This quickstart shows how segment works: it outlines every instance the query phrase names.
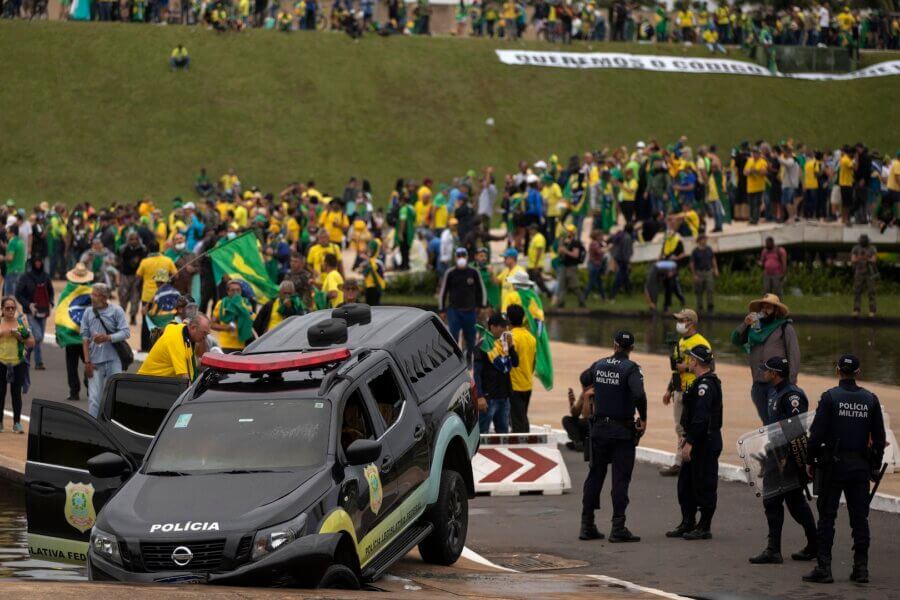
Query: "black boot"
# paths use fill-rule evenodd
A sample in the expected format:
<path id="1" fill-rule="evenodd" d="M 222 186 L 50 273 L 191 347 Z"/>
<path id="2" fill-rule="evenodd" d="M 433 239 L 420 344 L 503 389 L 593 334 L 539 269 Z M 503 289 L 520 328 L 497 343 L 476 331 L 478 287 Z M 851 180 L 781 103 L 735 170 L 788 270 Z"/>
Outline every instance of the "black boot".
<path id="1" fill-rule="evenodd" d="M 817 555 L 817 545 L 813 542 L 808 542 L 804 548 L 797 552 L 791 555 L 792 560 L 799 561 L 810 561 L 816 559 Z"/>
<path id="2" fill-rule="evenodd" d="M 610 543 L 633 542 L 640 542 L 640 536 L 634 536 L 626 526 L 625 528 L 625 516 L 615 517 L 612 520 L 612 527 L 609 539 Z"/>
<path id="3" fill-rule="evenodd" d="M 820 560 L 816 567 L 808 574 L 802 577 L 803 581 L 815 583 L 833 583 L 833 579 L 831 571 L 831 565 Z"/>
<path id="4" fill-rule="evenodd" d="M 859 583 L 869 583 L 868 564 L 868 560 L 867 555 L 856 554 L 854 557 L 854 562 L 853 569 L 850 576 L 850 580 Z"/>
<path id="5" fill-rule="evenodd" d="M 686 533 L 692 530 L 696 527 L 696 523 L 694 519 L 685 517 L 679 525 L 674 529 L 665 533 L 665 536 L 669 538 L 681 538 Z"/>
<path id="6" fill-rule="evenodd" d="M 780 551 L 767 547 L 763 552 L 748 559 L 751 564 L 783 564 L 783 559 Z"/>
<path id="7" fill-rule="evenodd" d="M 704 514 L 701 510 L 701 518 L 696 528 L 684 534 L 682 539 L 689 540 L 706 540 L 712 538 L 711 529 L 711 515 Z"/>
<path id="8" fill-rule="evenodd" d="M 603 539 L 605 536 L 597 528 L 595 522 L 593 511 L 588 512 L 583 512 L 581 520 L 581 524 L 579 536 L 580 541 L 581 540 Z"/>

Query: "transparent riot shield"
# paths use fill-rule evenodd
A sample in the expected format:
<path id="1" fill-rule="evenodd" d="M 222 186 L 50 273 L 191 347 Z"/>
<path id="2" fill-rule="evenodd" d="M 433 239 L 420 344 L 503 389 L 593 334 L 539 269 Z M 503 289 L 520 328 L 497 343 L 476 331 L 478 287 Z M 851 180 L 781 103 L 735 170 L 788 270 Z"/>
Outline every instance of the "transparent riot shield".
<path id="1" fill-rule="evenodd" d="M 737 451 L 742 462 L 747 481 L 757 496 L 765 499 L 797 489 L 805 487 L 808 482 L 805 466 L 808 454 L 808 432 L 815 413 L 810 411 L 795 417 L 762 427 L 741 436 L 737 442 Z"/>

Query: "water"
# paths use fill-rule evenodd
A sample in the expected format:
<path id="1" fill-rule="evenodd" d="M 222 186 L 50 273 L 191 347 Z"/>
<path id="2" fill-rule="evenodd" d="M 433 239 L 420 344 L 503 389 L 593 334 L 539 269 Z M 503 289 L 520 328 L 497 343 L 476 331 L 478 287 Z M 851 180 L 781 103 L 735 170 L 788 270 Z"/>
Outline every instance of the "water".
<path id="1" fill-rule="evenodd" d="M 27 545 L 24 488 L 6 481 L 0 481 L 0 580 L 8 578 L 68 580 L 85 580 L 87 570 L 83 567 L 33 559 L 29 556 Z"/>
<path id="2" fill-rule="evenodd" d="M 798 334 L 801 353 L 801 373 L 828 376 L 833 375 L 836 360 L 843 353 L 852 353 L 859 357 L 862 365 L 862 379 L 892 385 L 900 385 L 900 325 L 834 324 L 818 322 L 803 322 L 794 324 Z M 675 320 L 670 317 L 653 317 L 648 314 L 645 318 L 616 316 L 600 317 L 552 316 L 547 319 L 548 334 L 551 340 L 582 344 L 611 346 L 614 334 L 621 329 L 627 329 L 636 335 L 636 351 L 668 355 L 667 335 L 674 335 Z M 731 333 L 738 323 L 725 320 L 701 321 L 700 332 L 709 340 L 719 361 L 747 365 L 746 356 L 740 348 L 731 344 Z M 585 365 L 599 357 L 585 356 Z"/>

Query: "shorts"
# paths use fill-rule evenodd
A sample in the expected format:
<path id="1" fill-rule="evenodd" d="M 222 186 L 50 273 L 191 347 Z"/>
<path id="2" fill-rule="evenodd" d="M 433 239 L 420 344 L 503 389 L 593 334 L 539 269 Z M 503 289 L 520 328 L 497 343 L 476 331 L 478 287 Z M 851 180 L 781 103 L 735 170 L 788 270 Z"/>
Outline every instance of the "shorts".
<path id="1" fill-rule="evenodd" d="M 793 204 L 796 194 L 796 190 L 793 188 L 782 188 L 782 193 L 781 202 L 783 206 L 787 206 Z"/>

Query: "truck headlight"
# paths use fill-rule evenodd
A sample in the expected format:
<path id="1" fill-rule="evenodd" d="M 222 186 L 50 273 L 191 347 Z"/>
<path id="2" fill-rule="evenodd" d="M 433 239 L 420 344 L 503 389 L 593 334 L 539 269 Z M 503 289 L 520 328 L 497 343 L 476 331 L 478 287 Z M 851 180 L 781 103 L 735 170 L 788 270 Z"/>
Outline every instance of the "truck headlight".
<path id="1" fill-rule="evenodd" d="M 115 536 L 94 527 L 91 532 L 90 541 L 91 547 L 96 554 L 103 558 L 120 565 L 122 564 L 118 542 Z"/>
<path id="2" fill-rule="evenodd" d="M 304 535 L 307 518 L 305 512 L 290 521 L 258 531 L 254 539 L 252 554 L 252 559 L 256 560 L 268 554 L 277 550 L 298 538 Z"/>

